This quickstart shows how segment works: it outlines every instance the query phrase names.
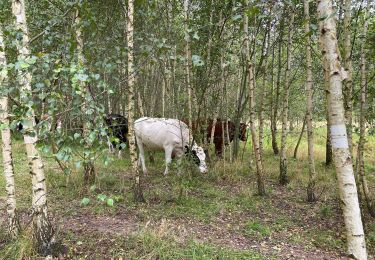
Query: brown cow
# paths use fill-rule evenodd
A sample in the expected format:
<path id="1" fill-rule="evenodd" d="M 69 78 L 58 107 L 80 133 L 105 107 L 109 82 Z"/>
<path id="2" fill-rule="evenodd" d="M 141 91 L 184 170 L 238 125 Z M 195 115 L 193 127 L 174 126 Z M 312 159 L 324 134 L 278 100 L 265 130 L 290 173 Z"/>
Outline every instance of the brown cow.
<path id="1" fill-rule="evenodd" d="M 221 119 L 217 119 L 216 126 L 215 124 L 214 138 L 213 142 L 215 146 L 215 152 L 216 156 L 221 157 L 223 150 L 223 144 L 228 145 L 228 140 L 226 128 L 228 123 L 229 141 L 232 142 L 235 137 L 235 123 L 231 121 L 224 121 L 224 123 Z M 245 141 L 247 140 L 246 131 L 246 124 L 244 123 L 240 123 L 239 129 L 239 133 L 238 137 L 241 141 Z M 213 124 L 212 120 L 210 120 L 206 130 L 207 132 L 207 140 L 210 141 L 212 126 L 213 128 Z M 224 143 L 223 140 L 223 130 L 224 130 L 224 139 Z M 224 129 L 223 129 L 223 125 L 224 125 Z"/>
<path id="2" fill-rule="evenodd" d="M 215 127 L 213 144 L 215 145 L 215 152 L 216 156 L 221 157 L 223 150 L 223 144 L 228 145 L 228 141 L 226 129 L 228 123 L 229 141 L 232 142 L 235 135 L 235 123 L 231 121 L 224 121 L 218 118 Z M 206 135 L 208 142 L 210 142 L 211 132 L 213 125 L 213 121 L 211 118 L 207 123 L 207 128 L 206 126 L 205 131 L 201 130 L 201 135 Z M 246 127 L 247 127 L 245 123 L 240 123 L 239 129 L 239 133 L 238 138 L 242 141 L 247 141 L 246 131 Z M 204 128 L 205 123 L 201 120 L 199 121 L 200 129 Z M 193 122 L 193 131 L 196 131 L 197 126 L 197 122 Z M 224 124 L 224 143 L 223 140 L 223 122 Z M 181 120 L 187 124 L 188 124 L 187 120 Z"/>

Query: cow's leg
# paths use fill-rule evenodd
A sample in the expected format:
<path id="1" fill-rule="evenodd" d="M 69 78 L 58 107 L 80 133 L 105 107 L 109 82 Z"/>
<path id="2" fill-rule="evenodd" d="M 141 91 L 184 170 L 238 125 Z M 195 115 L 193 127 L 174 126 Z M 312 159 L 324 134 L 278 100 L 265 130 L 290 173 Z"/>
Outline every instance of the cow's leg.
<path id="1" fill-rule="evenodd" d="M 118 152 L 118 158 L 121 159 L 122 157 L 122 149 L 120 148 Z"/>
<path id="2" fill-rule="evenodd" d="M 222 141 L 220 140 L 218 140 L 214 142 L 215 146 L 215 153 L 217 157 L 221 158 L 222 154 L 223 147 L 222 145 Z"/>
<path id="3" fill-rule="evenodd" d="M 167 146 L 165 148 L 164 146 L 165 154 L 165 168 L 166 166 L 164 173 L 164 175 L 167 175 L 168 173 L 168 167 L 171 162 L 172 158 L 173 147 Z"/>
<path id="4" fill-rule="evenodd" d="M 138 165 L 139 163 L 141 164 L 144 175 L 147 175 L 148 174 L 145 164 L 145 159 L 143 143 L 137 140 L 137 143 L 139 151 L 139 156 Z"/>

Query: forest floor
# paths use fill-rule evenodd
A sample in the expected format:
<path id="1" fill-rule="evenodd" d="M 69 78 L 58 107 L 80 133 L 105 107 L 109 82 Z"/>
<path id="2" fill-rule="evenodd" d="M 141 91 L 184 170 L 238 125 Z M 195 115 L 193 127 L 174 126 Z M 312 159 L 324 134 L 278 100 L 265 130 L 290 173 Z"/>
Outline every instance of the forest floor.
<path id="1" fill-rule="evenodd" d="M 278 157 L 269 152 L 265 153 L 265 162 L 267 197 L 256 196 L 255 171 L 250 169 L 248 147 L 245 152 L 244 157 L 231 164 L 222 160 L 211 165 L 209 174 L 204 175 L 188 171 L 181 177 L 177 177 L 175 168 L 168 176 L 163 176 L 163 154 L 156 154 L 156 164 L 148 163 L 150 175 L 143 179 L 143 189 L 146 203 L 137 204 L 133 201 L 131 189 L 132 183 L 129 161 L 127 153 L 122 160 L 115 158 L 107 167 L 101 161 L 97 162 L 97 183 L 90 187 L 84 187 L 82 180 L 81 168 L 76 169 L 68 176 L 62 173 L 52 158 L 45 156 L 47 177 L 49 210 L 52 222 L 56 230 L 56 238 L 62 245 L 59 259 L 348 259 L 345 255 L 345 232 L 338 197 L 337 186 L 333 167 L 327 167 L 323 164 L 324 150 L 320 149 L 324 142 L 316 145 L 316 162 L 318 175 L 317 192 L 319 200 L 315 203 L 306 203 L 306 186 L 308 175 L 306 152 L 306 144 L 302 142 L 298 159 L 289 158 L 289 173 L 290 183 L 284 187 L 278 186 Z M 10 242 L 6 236 L 5 191 L 0 188 L 0 259 L 35 259 L 29 240 L 31 228 L 26 226 L 24 233 L 18 241 Z M 28 214 L 31 204 L 31 183 L 28 175 L 26 158 L 21 142 L 17 141 L 15 145 L 15 157 L 17 200 L 23 225 L 30 223 Z M 365 225 L 369 255 L 369 259 L 375 259 L 375 220 L 368 216 L 366 209 L 363 207 Z M 371 191 L 375 192 L 375 158 L 368 156 L 367 172 Z M 368 154 L 374 154 L 375 142 L 370 142 Z M 295 144 L 291 141 L 289 146 L 291 154 Z M 4 181 L 1 177 L 0 186 L 4 187 Z"/>

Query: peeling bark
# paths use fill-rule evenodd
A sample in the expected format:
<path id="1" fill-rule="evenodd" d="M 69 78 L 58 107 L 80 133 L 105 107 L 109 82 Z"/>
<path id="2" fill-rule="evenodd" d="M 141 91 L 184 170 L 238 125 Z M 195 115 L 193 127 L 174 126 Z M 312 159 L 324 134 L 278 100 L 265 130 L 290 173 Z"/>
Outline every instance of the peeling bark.
<path id="1" fill-rule="evenodd" d="M 54 243 L 54 231 L 48 217 L 47 202 L 47 195 L 43 161 L 36 147 L 36 143 L 38 139 L 35 129 L 35 114 L 33 108 L 30 107 L 25 119 L 25 130 L 24 139 L 30 172 L 32 179 L 32 194 L 33 228 L 34 233 L 33 236 L 38 252 L 43 255 L 47 255 L 51 253 L 51 248 Z M 22 33 L 22 38 L 17 42 L 18 56 L 18 60 L 24 60 L 31 55 L 28 44 L 29 40 L 26 18 L 24 0 L 12 0 L 12 12 L 16 19 L 16 26 Z M 30 72 L 26 70 L 19 73 L 19 79 L 21 87 L 20 92 L 21 98 L 25 103 L 32 95 L 31 83 L 32 77 Z"/>
<path id="2" fill-rule="evenodd" d="M 337 174 L 340 197 L 346 229 L 347 243 L 347 247 L 348 254 L 356 259 L 367 259 L 366 247 L 360 209 L 358 199 L 356 183 L 354 178 L 352 162 L 346 130 L 342 90 L 342 82 L 343 80 L 342 69 L 339 58 L 339 52 L 336 34 L 336 22 L 333 15 L 333 8 L 331 0 L 321 0 L 317 2 L 317 8 L 319 20 L 320 41 L 323 55 L 328 68 L 330 81 L 328 107 L 329 113 L 330 131 L 334 158 L 334 162 Z"/>
<path id="3" fill-rule="evenodd" d="M 2 29 L 0 26 L 0 67 L 2 67 L 2 70 L 0 70 L 0 123 L 5 125 L 7 127 L 1 130 L 2 150 L 3 161 L 4 169 L 4 175 L 6 183 L 7 202 L 8 228 L 8 233 L 12 238 L 16 238 L 19 234 L 20 230 L 19 218 L 16 205 L 15 188 L 14 173 L 12 153 L 12 147 L 11 132 L 9 128 L 8 99 L 7 95 L 5 94 L 6 84 L 8 78 L 6 66 L 7 65 L 5 53 L 5 45 L 3 39 Z"/>

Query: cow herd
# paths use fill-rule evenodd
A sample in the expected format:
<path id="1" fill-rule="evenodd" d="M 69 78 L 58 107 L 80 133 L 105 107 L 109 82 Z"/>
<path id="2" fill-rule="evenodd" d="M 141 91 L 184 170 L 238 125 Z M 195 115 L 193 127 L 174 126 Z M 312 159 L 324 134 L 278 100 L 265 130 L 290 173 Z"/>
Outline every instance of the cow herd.
<path id="1" fill-rule="evenodd" d="M 138 162 L 145 174 L 147 174 L 147 169 L 145 163 L 145 151 L 164 151 L 165 157 L 165 169 L 164 174 L 168 174 L 168 167 L 171 162 L 172 158 L 178 158 L 177 162 L 180 163 L 180 158 L 184 155 L 189 155 L 198 166 L 200 173 L 207 173 L 207 166 L 205 161 L 206 155 L 202 147 L 198 146 L 192 137 L 192 132 L 184 122 L 177 119 L 155 118 L 143 117 L 136 120 L 134 124 L 135 137 L 139 152 Z M 235 123 L 229 120 L 225 121 L 217 118 L 215 126 L 212 120 L 207 122 L 205 128 L 202 128 L 202 133 L 206 135 L 208 141 L 210 141 L 212 128 L 214 127 L 213 140 L 216 155 L 220 157 L 223 151 L 223 146 L 234 140 L 236 131 Z M 110 114 L 105 117 L 105 121 L 108 127 L 108 131 L 110 135 L 109 148 L 112 152 L 114 147 L 118 147 L 120 151 L 124 146 L 119 144 L 124 144 L 127 142 L 128 126 L 128 122 L 126 118 L 117 114 Z M 246 124 L 240 122 L 238 132 L 238 138 L 243 141 L 247 140 L 246 131 Z M 193 131 L 196 130 L 193 124 Z"/>
<path id="2" fill-rule="evenodd" d="M 169 166 L 173 158 L 176 158 L 179 165 L 181 157 L 187 155 L 196 163 L 201 173 L 207 173 L 206 156 L 205 152 L 193 139 L 193 133 L 198 131 L 198 121 L 194 122 L 191 130 L 186 123 L 177 119 L 143 117 L 136 120 L 134 124 L 135 136 L 139 152 L 138 164 L 142 167 L 144 174 L 147 174 L 147 169 L 145 163 L 145 151 L 153 152 L 154 151 L 164 151 L 165 157 L 165 168 L 164 175 L 168 173 Z M 236 136 L 236 126 L 233 121 L 217 119 L 215 123 L 211 119 L 204 122 L 199 122 L 202 126 L 198 134 L 205 136 L 207 141 L 210 142 L 213 133 L 213 142 L 215 146 L 215 152 L 217 157 L 221 157 L 223 150 L 223 146 L 228 144 L 233 141 Z M 109 150 L 112 154 L 117 147 L 119 154 L 121 158 L 121 151 L 126 147 L 128 132 L 128 119 L 119 114 L 108 114 L 103 118 L 108 130 L 108 137 L 107 139 Z M 61 119 L 56 120 L 53 128 L 50 122 L 50 118 L 43 117 L 35 117 L 36 123 L 40 128 L 43 122 L 48 122 L 48 128 L 57 130 L 61 129 Z M 246 124 L 239 122 L 237 133 L 237 137 L 242 141 L 246 141 Z M 24 127 L 21 122 L 17 122 L 16 130 L 22 130 Z"/>

